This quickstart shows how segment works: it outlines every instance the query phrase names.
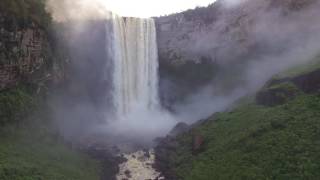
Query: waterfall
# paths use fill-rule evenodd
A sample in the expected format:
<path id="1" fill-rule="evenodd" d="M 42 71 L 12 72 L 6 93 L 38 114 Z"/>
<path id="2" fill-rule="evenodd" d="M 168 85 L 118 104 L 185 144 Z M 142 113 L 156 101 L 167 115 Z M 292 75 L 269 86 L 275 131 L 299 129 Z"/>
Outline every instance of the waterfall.
<path id="1" fill-rule="evenodd" d="M 114 66 L 113 79 L 113 84 L 114 92 L 113 90 L 114 104 L 117 117 L 123 117 L 129 114 L 136 109 L 149 111 L 157 108 L 159 104 L 158 89 L 158 58 L 155 23 L 153 19 L 129 18 L 124 18 L 113 14 L 112 19 L 113 36 L 112 41 L 113 50 L 112 57 Z"/>

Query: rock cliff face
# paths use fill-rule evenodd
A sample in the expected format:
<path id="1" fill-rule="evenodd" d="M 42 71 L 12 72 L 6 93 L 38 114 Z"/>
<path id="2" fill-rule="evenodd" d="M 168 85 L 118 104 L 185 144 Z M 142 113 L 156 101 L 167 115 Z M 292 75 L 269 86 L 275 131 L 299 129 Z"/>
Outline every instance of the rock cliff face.
<path id="1" fill-rule="evenodd" d="M 1 57 L 0 66 L 0 89 L 16 84 L 21 78 L 24 78 L 31 74 L 40 69 L 43 65 L 47 57 L 45 51 L 48 45 L 47 37 L 45 35 L 44 31 L 38 27 L 34 24 L 31 24 L 27 27 L 19 27 L 19 25 L 14 24 L 14 20 L 10 21 L 10 19 L 7 15 L 0 14 L 0 40 Z"/>
<path id="2" fill-rule="evenodd" d="M 29 0 L 25 1 L 5 1 L 0 2 L 0 79 L 0 89 L 8 88 L 13 86 L 23 79 L 24 82 L 37 81 L 43 81 L 48 78 L 49 78 L 50 74 L 47 68 L 52 64 L 52 50 L 49 43 L 48 26 L 50 16 L 44 12 L 44 8 L 41 7 L 41 1 L 33 1 Z M 46 71 L 42 70 L 46 69 Z"/>
<path id="3" fill-rule="evenodd" d="M 307 7 L 317 1 L 311 0 L 305 0 L 301 1 L 291 0 L 280 1 L 272 0 L 262 0 L 252 1 L 248 0 L 240 1 L 237 6 L 229 4 L 227 0 L 221 0 L 205 8 L 199 8 L 172 15 L 157 18 L 158 43 L 160 59 L 168 61 L 173 64 L 180 64 L 184 61 L 192 60 L 198 62 L 205 58 L 222 63 L 226 63 L 230 60 L 235 60 L 241 56 L 247 55 L 253 51 L 255 45 L 259 44 L 259 40 L 255 37 L 254 31 L 257 25 L 259 25 L 259 21 L 266 21 L 266 19 L 261 19 L 261 15 L 269 15 L 271 10 L 276 13 L 280 13 L 285 16 L 292 12 L 301 10 Z"/>
<path id="4" fill-rule="evenodd" d="M 185 92 L 185 89 L 191 89 L 195 91 L 198 88 L 210 84 L 215 84 L 217 91 L 227 92 L 240 84 L 245 84 L 245 72 L 249 62 L 257 62 L 265 56 L 278 56 L 294 46 L 298 41 L 293 35 L 305 34 L 302 29 L 295 28 L 300 26 L 310 27 L 311 24 L 300 25 L 304 21 L 294 20 L 295 16 L 302 14 L 308 14 L 303 11 L 315 5 L 316 1 L 312 0 L 297 1 L 293 0 L 278 1 L 276 0 L 244 0 L 235 5 L 226 0 L 220 0 L 209 6 L 167 16 L 156 18 L 160 64 L 160 71 L 161 75 L 166 81 L 161 81 L 161 87 L 170 88 L 165 92 L 177 92 L 171 96 L 185 98 L 193 92 Z M 164 101 L 175 102 L 179 100 L 164 96 Z M 165 85 L 169 81 L 177 85 Z M 205 78 L 199 75 L 206 74 Z M 281 29 L 287 29 L 287 31 L 281 31 Z"/>

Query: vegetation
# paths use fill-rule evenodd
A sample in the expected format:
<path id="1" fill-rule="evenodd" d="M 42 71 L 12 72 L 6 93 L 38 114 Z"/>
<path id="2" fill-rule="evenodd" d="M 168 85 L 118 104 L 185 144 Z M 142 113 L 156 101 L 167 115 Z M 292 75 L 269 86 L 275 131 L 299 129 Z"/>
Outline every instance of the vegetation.
<path id="1" fill-rule="evenodd" d="M 284 105 L 268 108 L 251 104 L 241 107 L 229 113 L 221 113 L 214 118 L 214 121 L 209 121 L 194 130 L 201 134 L 205 140 L 205 150 L 197 156 L 193 156 L 190 146 L 192 143 L 192 132 L 179 137 L 179 148 L 169 156 L 173 159 L 171 164 L 175 171 L 181 179 L 192 180 L 224 179 L 228 180 L 233 179 L 316 179 L 320 176 L 320 144 L 319 140 L 320 134 L 320 96 L 312 95 L 302 95 Z"/>
<path id="2" fill-rule="evenodd" d="M 248 180 L 267 179 L 318 179 L 320 175 L 320 97 L 320 93 L 312 94 L 306 94 L 300 91 L 300 89 L 290 82 L 279 81 L 264 87 L 261 91 L 269 91 L 282 90 L 291 94 L 291 98 L 284 98 L 284 103 L 270 107 L 257 105 L 250 97 L 246 97 L 237 104 L 241 105 L 230 112 L 219 113 L 215 114 L 206 121 L 189 132 L 180 136 L 176 139 L 177 143 L 174 148 L 167 151 L 168 169 L 173 169 L 173 174 L 177 175 L 178 179 L 191 180 L 202 180 L 217 179 L 221 180 L 244 179 Z M 293 69 L 283 73 L 288 77 L 295 77 L 317 69 L 313 64 Z M 193 140 L 194 136 L 200 134 L 205 142 L 200 153 L 195 154 L 192 148 Z"/>
<path id="3" fill-rule="evenodd" d="M 35 108 L 35 105 L 33 99 L 30 95 L 30 94 L 26 92 L 26 88 L 24 87 L 17 87 L 11 90 L 3 91 L 0 94 L 0 124 L 3 125 L 9 123 L 16 122 L 20 120 L 24 117 L 27 116 L 30 111 Z"/>
<path id="4" fill-rule="evenodd" d="M 16 88 L 0 92 L 0 120 L 1 124 L 0 131 L 0 180 L 35 180 L 33 179 L 60 180 L 78 180 L 99 179 L 99 164 L 85 155 L 70 148 L 61 142 L 53 129 L 48 127 L 48 114 L 45 109 L 44 104 L 41 103 L 41 98 L 35 98 L 30 89 L 24 86 L 18 86 Z"/>
<path id="5" fill-rule="evenodd" d="M 20 85 L 6 90 L 0 90 L 0 180 L 34 180 L 38 179 L 49 180 L 92 180 L 99 179 L 100 171 L 100 164 L 86 155 L 72 149 L 65 144 L 50 125 L 50 118 L 47 109 L 44 97 L 40 94 L 34 94 L 38 90 L 30 87 L 34 85 Z M 29 28 L 42 28 L 44 32 L 49 34 L 51 19 L 50 15 L 45 11 L 45 0 L 0 0 L 0 21 L 2 29 L 1 39 L 2 43 L 0 57 L 0 61 L 5 64 L 20 59 L 19 52 L 14 48 L 21 40 L 16 38 L 17 32 Z M 47 69 L 43 69 L 47 73 L 53 66 L 50 47 L 45 47 L 45 56 L 49 58 L 46 61 Z M 15 37 L 17 42 L 11 43 Z M 33 79 L 35 81 L 37 75 L 35 73 Z M 48 39 L 52 38 L 50 33 Z"/>
<path id="6" fill-rule="evenodd" d="M 5 126 L 0 129 L 0 180 L 33 180 L 37 179 L 56 180 L 99 180 L 99 170 L 98 163 L 92 160 L 85 155 L 70 149 L 60 142 L 60 144 L 53 136 L 48 134 L 45 130 L 38 127 L 26 126 L 18 128 L 15 126 Z"/>
<path id="7" fill-rule="evenodd" d="M 46 12 L 45 7 L 45 0 L 1 0 L 0 3 L 0 9 L 1 13 L 4 13 L 8 15 L 11 15 L 11 19 L 9 18 L 6 20 L 12 20 L 12 18 L 18 19 L 17 20 L 16 24 L 17 22 L 20 26 L 25 26 L 26 24 L 30 24 L 31 22 L 36 23 L 40 26 L 44 28 L 48 27 L 51 21 L 51 19 L 50 15 Z"/>

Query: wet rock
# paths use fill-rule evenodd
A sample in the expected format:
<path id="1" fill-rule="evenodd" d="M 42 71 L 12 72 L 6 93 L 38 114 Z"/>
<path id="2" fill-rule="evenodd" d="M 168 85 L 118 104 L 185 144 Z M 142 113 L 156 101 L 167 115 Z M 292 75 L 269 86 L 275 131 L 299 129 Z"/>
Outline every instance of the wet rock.
<path id="1" fill-rule="evenodd" d="M 131 172 L 128 170 L 127 170 L 124 172 L 127 177 L 127 178 L 131 178 L 132 176 L 131 177 Z"/>
<path id="2" fill-rule="evenodd" d="M 119 165 L 120 169 L 120 170 L 118 174 L 117 175 L 117 179 L 121 179 L 140 180 L 145 180 L 149 179 L 152 180 L 156 179 L 160 177 L 160 173 L 153 168 L 153 166 L 155 159 L 154 151 L 153 150 L 149 150 L 149 157 L 148 159 L 145 155 L 145 150 L 140 150 L 142 151 L 138 151 L 131 154 L 127 154 L 123 155 L 129 160 Z M 134 156 L 135 158 L 132 157 Z"/>
<path id="3" fill-rule="evenodd" d="M 150 158 L 151 157 L 150 152 L 149 150 L 143 150 L 145 154 L 143 155 L 147 158 Z"/>

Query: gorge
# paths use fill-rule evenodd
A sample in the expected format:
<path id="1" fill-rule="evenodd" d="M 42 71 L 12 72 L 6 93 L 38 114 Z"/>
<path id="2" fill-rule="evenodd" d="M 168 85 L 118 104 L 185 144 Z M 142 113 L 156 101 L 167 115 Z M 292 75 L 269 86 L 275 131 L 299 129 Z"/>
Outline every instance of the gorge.
<path id="1" fill-rule="evenodd" d="M 128 179 L 138 180 L 151 179 L 185 180 L 238 179 L 319 179 L 319 132 L 320 42 L 319 2 L 315 0 L 231 0 L 203 1 L 203 7 L 195 7 L 198 2 L 193 2 L 190 10 L 186 10 L 188 3 L 177 5 L 178 1 L 159 1 L 139 3 L 135 1 L 124 3 L 106 0 L 0 0 L 0 141 L 0 180 L 31 179 L 119 180 Z M 160 7 L 177 10 L 175 14 L 164 15 L 166 11 Z M 149 17 L 161 11 L 163 16 Z M 115 14 L 121 8 L 120 15 Z"/>

